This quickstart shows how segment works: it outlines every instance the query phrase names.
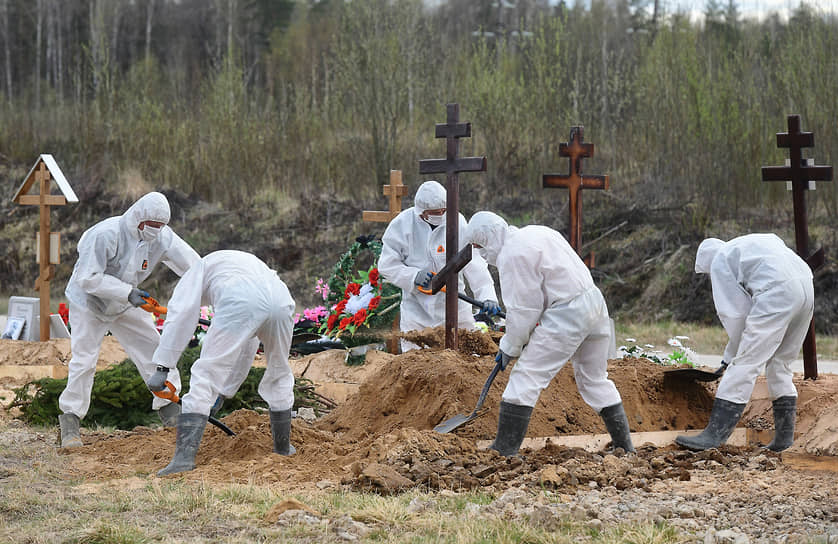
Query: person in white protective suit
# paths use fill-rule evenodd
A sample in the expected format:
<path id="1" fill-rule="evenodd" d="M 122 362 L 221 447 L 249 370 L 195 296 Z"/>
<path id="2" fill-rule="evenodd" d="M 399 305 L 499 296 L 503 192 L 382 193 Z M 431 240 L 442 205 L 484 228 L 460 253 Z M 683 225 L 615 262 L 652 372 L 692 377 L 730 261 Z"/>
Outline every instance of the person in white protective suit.
<path id="1" fill-rule="evenodd" d="M 757 378 L 764 370 L 773 408 L 775 436 L 767 448 L 774 451 L 783 451 L 793 444 L 797 394 L 790 365 L 800 351 L 813 315 L 814 300 L 813 277 L 809 266 L 775 234 L 749 234 L 725 242 L 715 238 L 708 238 L 701 243 L 696 254 L 695 273 L 710 274 L 713 299 L 719 318 L 729 337 L 722 362 L 727 365 L 718 387 L 708 424 L 701 434 L 693 437 L 679 436 L 675 442 L 689 449 L 699 451 L 717 447 L 727 440 L 740 419 L 753 390 Z"/>
<path id="2" fill-rule="evenodd" d="M 179 281 L 170 300 L 159 346 L 153 356 L 157 371 L 148 382 L 149 390 L 158 391 L 165 389 L 165 381 L 188 343 L 197 324 L 201 305 L 212 305 L 215 312 L 202 343 L 200 357 L 192 365 L 189 391 L 182 397 L 182 412 L 178 418 L 175 453 L 169 465 L 158 472 L 159 476 L 195 469 L 195 457 L 209 417 L 219 410 L 224 398 L 232 397 L 248 374 L 261 339 L 266 361 L 266 370 L 258 388 L 259 395 L 269 404 L 274 453 L 291 456 L 296 450 L 290 443 L 294 377 L 288 362 L 292 337 L 295 303 L 288 289 L 275 272 L 254 255 L 240 251 L 226 250 L 210 253 L 193 266 Z"/>
<path id="3" fill-rule="evenodd" d="M 433 275 L 446 265 L 446 189 L 436 181 L 425 181 L 417 190 L 414 200 L 414 206 L 403 211 L 389 224 L 382 238 L 383 247 L 377 266 L 382 277 L 402 289 L 402 299 L 400 307 L 400 331 L 408 331 L 445 325 L 445 294 L 441 291 L 434 295 L 423 294 L 418 288 L 429 288 Z M 483 302 L 481 310 L 489 315 L 494 315 L 501 311 L 491 275 L 485 261 L 475 254 L 470 262 L 461 271 L 473 293 L 474 298 Z M 458 328 L 475 329 L 475 322 L 471 305 L 460 300 L 458 307 Z M 466 244 L 462 236 L 466 226 L 466 219 L 459 213 L 460 251 Z M 419 346 L 402 340 L 402 350 L 414 349 Z M 459 291 L 464 292 L 464 281 L 462 275 L 459 280 Z"/>
<path id="4" fill-rule="evenodd" d="M 192 264 L 200 259 L 199 255 L 167 225 L 170 219 L 170 206 L 165 196 L 158 192 L 151 192 L 138 199 L 123 215 L 105 219 L 84 232 L 78 244 L 78 259 L 65 291 L 69 304 L 72 357 L 70 361 L 67 386 L 59 397 L 61 440 L 61 447 L 78 447 L 82 445 L 79 430 L 80 421 L 88 412 L 97 361 L 104 336 L 109 331 L 117 338 L 145 381 L 156 371 L 151 359 L 160 337 L 149 313 L 139 308 L 150 294 L 138 288 L 161 261 L 177 275 L 183 275 Z M 152 408 L 157 410 L 164 425 L 173 426 L 180 410 L 179 406 L 163 399 L 154 398 Z M 181 381 L 175 369 L 168 378 L 179 390 Z"/>
<path id="5" fill-rule="evenodd" d="M 494 213 L 482 211 L 475 214 L 468 223 L 466 238 L 488 263 L 497 267 L 506 311 L 506 331 L 501 340 L 496 360 L 504 370 L 511 359 L 518 357 L 502 397 L 496 438 L 490 448 L 507 457 L 517 453 L 525 435 L 533 409 L 541 393 L 571 357 L 576 383 L 582 399 L 601 416 L 612 439 L 612 447 L 634 452 L 628 421 L 619 393 L 607 374 L 607 358 L 611 342 L 610 320 L 605 300 L 593 281 L 589 270 L 561 234 L 545 226 L 533 225 L 517 229 Z"/>

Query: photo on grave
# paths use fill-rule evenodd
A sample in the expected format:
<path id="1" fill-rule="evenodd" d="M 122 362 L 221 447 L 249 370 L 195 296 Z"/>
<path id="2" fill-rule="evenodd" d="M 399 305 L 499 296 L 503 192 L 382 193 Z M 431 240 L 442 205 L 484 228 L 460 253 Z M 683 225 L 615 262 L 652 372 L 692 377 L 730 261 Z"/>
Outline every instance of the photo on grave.
<path id="1" fill-rule="evenodd" d="M 6 339 L 18 340 L 20 337 L 25 325 L 25 319 L 21 317 L 16 317 L 12 316 L 7 319 L 7 322 L 1 338 Z"/>

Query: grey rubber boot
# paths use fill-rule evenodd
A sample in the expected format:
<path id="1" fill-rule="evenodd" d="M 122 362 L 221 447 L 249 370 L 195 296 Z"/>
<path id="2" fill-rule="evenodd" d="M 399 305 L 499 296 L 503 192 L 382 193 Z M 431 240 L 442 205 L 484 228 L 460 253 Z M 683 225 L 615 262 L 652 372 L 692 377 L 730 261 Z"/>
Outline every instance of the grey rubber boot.
<path id="1" fill-rule="evenodd" d="M 739 404 L 716 398 L 711 413 L 707 427 L 698 436 L 679 436 L 675 438 L 676 443 L 691 450 L 698 451 L 715 448 L 724 443 L 730 436 L 741 417 L 745 407 L 745 403 Z"/>
<path id="2" fill-rule="evenodd" d="M 59 415 L 61 448 L 71 448 L 83 446 L 80 436 L 80 419 L 76 414 L 68 413 Z"/>
<path id="3" fill-rule="evenodd" d="M 291 421 L 292 417 L 292 409 L 280 411 L 270 411 L 270 421 L 273 440 L 273 451 L 278 454 L 288 456 L 292 455 L 296 453 L 296 449 L 290 442 Z"/>
<path id="4" fill-rule="evenodd" d="M 603 408 L 599 413 L 602 418 L 611 437 L 613 449 L 620 448 L 627 452 L 635 453 L 630 434 L 630 429 L 627 417 L 622 403 Z"/>
<path id="5" fill-rule="evenodd" d="M 503 401 L 500 403 L 498 427 L 496 438 L 489 447 L 507 458 L 516 455 L 525 436 L 533 409 L 533 407 L 516 405 Z"/>
<path id="6" fill-rule="evenodd" d="M 772 442 L 768 444 L 767 448 L 772 451 L 779 452 L 789 448 L 793 444 L 796 414 L 796 405 L 797 397 L 793 396 L 786 396 L 776 399 L 772 402 L 773 410 L 775 433 Z"/>
<path id="7" fill-rule="evenodd" d="M 174 403 L 170 403 L 158 409 L 158 414 L 164 427 L 174 427 L 177 425 L 178 417 L 181 412 L 181 405 Z"/>
<path id="8" fill-rule="evenodd" d="M 193 470 L 195 466 L 195 459 L 209 416 L 195 413 L 182 413 L 178 416 L 175 453 L 169 465 L 157 472 L 157 476 L 163 476 Z"/>

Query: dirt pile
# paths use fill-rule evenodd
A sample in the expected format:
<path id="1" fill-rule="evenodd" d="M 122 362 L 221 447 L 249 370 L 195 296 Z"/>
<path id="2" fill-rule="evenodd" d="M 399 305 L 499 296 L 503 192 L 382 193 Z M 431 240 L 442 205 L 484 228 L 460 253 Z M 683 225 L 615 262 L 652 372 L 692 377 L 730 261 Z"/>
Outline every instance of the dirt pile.
<path id="1" fill-rule="evenodd" d="M 65 338 L 61 339 L 52 339 L 46 342 L 27 342 L 15 340 L 0 340 L 0 365 L 17 365 L 21 366 L 40 365 L 59 365 L 66 366 L 71 358 L 70 339 Z M 114 336 L 105 336 L 102 343 L 97 368 L 104 368 L 112 364 L 120 362 L 128 357 Z"/>

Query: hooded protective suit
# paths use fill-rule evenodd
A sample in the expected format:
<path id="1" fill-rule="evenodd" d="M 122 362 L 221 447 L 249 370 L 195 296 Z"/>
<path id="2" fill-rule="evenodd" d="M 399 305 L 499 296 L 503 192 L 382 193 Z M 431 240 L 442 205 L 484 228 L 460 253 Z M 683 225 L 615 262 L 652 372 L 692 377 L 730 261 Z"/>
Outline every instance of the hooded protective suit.
<path id="1" fill-rule="evenodd" d="M 69 366 L 68 384 L 59 399 L 59 406 L 63 413 L 72 413 L 83 419 L 88 410 L 96 365 L 104 335 L 109 331 L 116 337 L 145 380 L 156 370 L 150 358 L 160 341 L 150 314 L 128 302 L 129 293 L 150 275 L 158 263 L 162 262 L 178 275 L 183 275 L 193 263 L 200 259 L 199 255 L 167 226 L 162 227 L 154 239 L 137 228 L 142 221 L 168 222 L 171 214 L 168 202 L 162 193 L 152 192 L 140 198 L 122 215 L 103 220 L 86 231 L 78 242 L 78 259 L 65 291 L 70 307 L 71 344 L 72 356 Z M 180 389 L 179 373 L 172 371 L 168 379 Z M 154 397 L 153 408 L 157 409 L 170 402 Z"/>
<path id="2" fill-rule="evenodd" d="M 751 396 L 756 379 L 764 369 L 771 399 L 798 395 L 792 381 L 793 374 L 789 366 L 799 352 L 812 318 L 814 297 L 812 275 L 810 267 L 775 234 L 749 234 L 726 242 L 713 238 L 704 240 L 699 247 L 696 257 L 695 272 L 710 274 L 714 302 L 719 318 L 729 337 L 723 358 L 729 365 L 720 382 L 716 397 L 737 404 L 747 403 Z"/>
<path id="3" fill-rule="evenodd" d="M 445 319 L 445 293 L 439 292 L 435 295 L 427 295 L 420 292 L 413 281 L 420 269 L 429 268 L 436 273 L 446 265 L 446 231 L 444 219 L 442 225 L 433 228 L 419 216 L 426 210 L 446 208 L 446 190 L 437 181 L 427 181 L 420 186 L 414 198 L 415 206 L 402 211 L 388 226 L 382 239 L 383 245 L 377 268 L 384 279 L 402 289 L 402 298 L 400 310 L 400 327 L 402 331 L 418 330 L 428 327 L 443 326 Z M 480 256 L 474 255 L 470 263 L 461 270 L 477 300 L 498 300 L 487 264 Z M 475 325 L 471 305 L 460 300 L 458 308 L 458 327 L 473 329 Z M 459 214 L 460 247 L 456 251 L 461 250 L 467 244 L 462 235 L 467 226 L 465 218 Z M 459 282 L 459 291 L 464 292 L 464 281 L 461 275 Z"/>
<path id="4" fill-rule="evenodd" d="M 611 342 L 610 322 L 606 304 L 588 269 L 561 234 L 545 226 L 509 227 L 502 218 L 490 212 L 479 212 L 471 218 L 466 231 L 466 241 L 482 246 L 478 250 L 489 263 L 497 266 L 506 310 L 506 332 L 500 342 L 500 350 L 512 357 L 520 357 L 511 372 L 508 384 L 503 394 L 503 401 L 514 405 L 533 407 L 542 391 L 569 359 L 573 358 L 576 383 L 582 399 L 597 412 L 622 402 L 614 383 L 607 377 L 607 357 Z"/>
<path id="5" fill-rule="evenodd" d="M 257 390 L 273 412 L 292 409 L 294 377 L 288 362 L 292 335 L 295 304 L 286 286 L 272 269 L 254 255 L 238 251 L 227 250 L 210 253 L 193 266 L 179 281 L 169 302 L 168 313 L 158 347 L 153 358 L 155 364 L 174 369 L 196 326 L 202 305 L 212 305 L 215 313 L 203 341 L 200 358 L 191 367 L 190 389 L 182 398 L 183 413 L 208 415 L 219 394 L 231 398 L 247 375 L 261 340 L 268 366 Z"/>

